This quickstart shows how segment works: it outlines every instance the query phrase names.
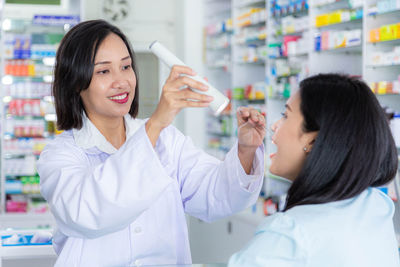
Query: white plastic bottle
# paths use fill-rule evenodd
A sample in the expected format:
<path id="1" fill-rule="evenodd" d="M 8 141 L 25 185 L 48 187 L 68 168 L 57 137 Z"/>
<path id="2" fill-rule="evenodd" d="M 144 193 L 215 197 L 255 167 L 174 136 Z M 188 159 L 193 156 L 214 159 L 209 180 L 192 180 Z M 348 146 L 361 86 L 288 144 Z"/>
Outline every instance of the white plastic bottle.
<path id="1" fill-rule="evenodd" d="M 191 89 L 196 92 L 207 95 L 211 96 L 215 99 L 210 103 L 210 108 L 214 111 L 214 115 L 217 116 L 224 110 L 229 103 L 229 99 L 200 76 L 196 75 L 197 76 L 188 76 L 191 78 L 204 84 L 210 88 L 206 92 L 197 90 L 192 88 Z M 158 41 L 154 41 L 149 47 L 151 51 L 167 65 L 171 68 L 175 65 L 180 65 L 187 66 Z"/>

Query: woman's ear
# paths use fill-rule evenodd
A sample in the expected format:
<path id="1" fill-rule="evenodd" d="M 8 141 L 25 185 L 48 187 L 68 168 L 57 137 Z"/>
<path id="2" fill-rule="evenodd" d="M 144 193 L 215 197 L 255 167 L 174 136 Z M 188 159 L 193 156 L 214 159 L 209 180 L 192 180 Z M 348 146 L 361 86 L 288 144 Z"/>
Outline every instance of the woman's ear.
<path id="1" fill-rule="evenodd" d="M 314 144 L 318 134 L 318 131 L 313 131 L 315 132 L 310 132 L 306 133 L 307 137 L 306 136 L 307 140 L 307 145 L 305 146 L 306 150 L 307 153 L 311 152 L 313 145 Z"/>

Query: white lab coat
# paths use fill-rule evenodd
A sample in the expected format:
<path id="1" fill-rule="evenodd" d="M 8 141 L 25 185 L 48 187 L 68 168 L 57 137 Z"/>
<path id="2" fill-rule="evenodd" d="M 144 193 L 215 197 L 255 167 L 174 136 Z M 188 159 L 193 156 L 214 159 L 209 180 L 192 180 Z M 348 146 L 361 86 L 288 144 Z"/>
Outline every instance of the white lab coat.
<path id="1" fill-rule="evenodd" d="M 197 149 L 190 140 L 171 125 L 162 131 L 155 148 L 150 143 L 142 120 L 133 119 L 127 114 L 125 121 L 127 140 L 119 150 L 115 149 L 85 116 L 82 129 L 78 130 L 66 131 L 45 147 L 40 157 L 38 164 L 38 172 L 41 178 L 41 193 L 48 202 L 58 227 L 52 242 L 59 257 L 55 266 L 114 266 L 172 264 L 190 264 L 191 260 L 185 212 L 206 221 L 211 221 L 242 210 L 255 202 L 261 189 L 264 170 L 264 148 L 261 146 L 257 149 L 251 176 L 245 173 L 237 156 L 237 143 L 222 162 Z"/>

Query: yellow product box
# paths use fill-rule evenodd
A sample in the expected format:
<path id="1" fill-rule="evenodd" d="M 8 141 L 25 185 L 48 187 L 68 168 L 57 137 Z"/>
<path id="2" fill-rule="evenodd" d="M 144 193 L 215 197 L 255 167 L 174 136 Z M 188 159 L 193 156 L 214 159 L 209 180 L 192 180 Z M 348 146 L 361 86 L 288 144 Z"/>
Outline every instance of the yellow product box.
<path id="1" fill-rule="evenodd" d="M 379 92 L 377 92 L 379 95 L 386 94 L 387 90 L 387 83 L 386 81 L 382 81 L 378 83 L 378 89 L 377 91 Z"/>
<path id="2" fill-rule="evenodd" d="M 289 25 L 285 27 L 283 31 L 284 33 L 289 34 L 294 33 L 295 31 L 295 25 Z"/>
<path id="3" fill-rule="evenodd" d="M 230 17 L 228 20 L 227 18 L 226 25 L 227 30 L 232 30 L 233 28 L 233 21 Z"/>
<path id="4" fill-rule="evenodd" d="M 379 42 L 380 40 L 380 29 L 372 29 L 371 31 L 370 29 L 369 36 L 369 42 L 373 43 L 375 42 Z"/>
<path id="5" fill-rule="evenodd" d="M 371 82 L 369 83 L 370 89 L 371 89 L 373 93 L 377 93 L 377 83 L 375 82 Z"/>
<path id="6" fill-rule="evenodd" d="M 253 13 L 251 14 L 256 13 L 262 11 L 262 9 L 260 8 L 252 8 L 250 11 L 250 13 Z"/>
<path id="7" fill-rule="evenodd" d="M 330 13 L 328 17 L 328 24 L 334 24 L 339 23 L 343 20 L 342 19 L 341 11 L 335 11 L 337 12 Z"/>
<path id="8" fill-rule="evenodd" d="M 328 14 L 324 14 L 322 15 L 316 16 L 315 23 L 316 27 L 319 27 L 324 26 L 328 24 Z"/>
<path id="9" fill-rule="evenodd" d="M 265 95 L 264 92 L 260 91 L 256 91 L 255 94 L 255 99 L 260 100 L 265 99 Z"/>
<path id="10" fill-rule="evenodd" d="M 395 39 L 397 34 L 395 33 L 397 32 L 396 25 L 394 24 L 390 25 L 385 25 L 380 27 L 380 35 L 381 41 L 386 41 Z"/>
<path id="11" fill-rule="evenodd" d="M 259 40 L 265 40 L 267 37 L 267 33 L 263 33 L 261 34 L 260 34 L 257 36 Z"/>

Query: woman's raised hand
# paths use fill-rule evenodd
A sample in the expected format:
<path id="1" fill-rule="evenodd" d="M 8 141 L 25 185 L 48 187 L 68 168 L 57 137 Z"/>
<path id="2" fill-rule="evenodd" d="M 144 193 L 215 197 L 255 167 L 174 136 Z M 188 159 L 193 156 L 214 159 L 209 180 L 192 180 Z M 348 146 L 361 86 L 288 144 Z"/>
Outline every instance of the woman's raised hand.
<path id="1" fill-rule="evenodd" d="M 179 66 L 175 65 L 171 70 L 170 74 L 163 87 L 160 100 L 156 109 L 146 124 L 146 130 L 154 146 L 158 138 L 160 131 L 170 125 L 181 109 L 188 107 L 207 107 L 213 99 L 213 97 L 192 91 L 189 87 L 204 92 L 208 90 L 208 86 L 189 77 L 187 75 L 193 76 L 197 74 L 190 68 L 186 66 Z"/>

